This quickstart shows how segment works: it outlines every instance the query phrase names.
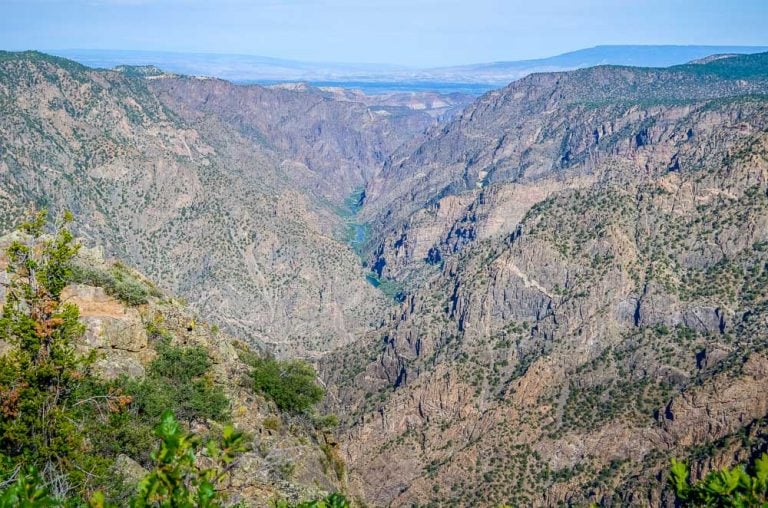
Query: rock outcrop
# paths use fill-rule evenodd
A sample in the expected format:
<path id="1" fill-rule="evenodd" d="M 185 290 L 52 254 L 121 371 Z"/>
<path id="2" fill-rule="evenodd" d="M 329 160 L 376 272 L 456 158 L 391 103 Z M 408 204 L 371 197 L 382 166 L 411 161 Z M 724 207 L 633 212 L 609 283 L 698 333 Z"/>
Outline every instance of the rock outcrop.
<path id="1" fill-rule="evenodd" d="M 768 410 L 763 396 L 766 380 L 766 247 L 768 240 L 768 102 L 749 93 L 766 85 L 762 78 L 740 84 L 734 79 L 681 77 L 676 74 L 605 68 L 574 73 L 534 76 L 486 96 L 401 159 L 397 154 L 366 192 L 368 202 L 361 212 L 374 222 L 369 263 L 384 275 L 406 282 L 409 294 L 383 330 L 322 360 L 328 383 L 337 386 L 338 407 L 350 407 L 343 441 L 352 484 L 377 506 L 448 502 L 459 505 L 543 505 L 600 503 L 609 506 L 670 504 L 664 473 L 670 457 L 691 458 L 698 474 L 764 450 L 768 443 L 759 433 L 737 445 L 736 437 L 761 426 Z M 667 78 L 681 85 L 651 94 Z"/>

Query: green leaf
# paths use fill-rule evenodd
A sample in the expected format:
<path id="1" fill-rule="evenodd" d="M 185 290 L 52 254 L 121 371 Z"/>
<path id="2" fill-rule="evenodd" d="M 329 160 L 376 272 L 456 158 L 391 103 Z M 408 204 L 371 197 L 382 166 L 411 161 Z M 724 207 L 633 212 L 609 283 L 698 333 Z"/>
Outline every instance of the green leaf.
<path id="1" fill-rule="evenodd" d="M 760 489 L 764 492 L 768 489 L 768 454 L 763 453 L 760 458 L 756 459 L 754 465 L 755 475 Z"/>
<path id="2" fill-rule="evenodd" d="M 687 499 L 689 488 L 688 480 L 689 474 L 688 467 L 684 462 L 680 462 L 673 458 L 672 461 L 672 465 L 670 469 L 670 480 L 677 496 L 683 499 Z"/>

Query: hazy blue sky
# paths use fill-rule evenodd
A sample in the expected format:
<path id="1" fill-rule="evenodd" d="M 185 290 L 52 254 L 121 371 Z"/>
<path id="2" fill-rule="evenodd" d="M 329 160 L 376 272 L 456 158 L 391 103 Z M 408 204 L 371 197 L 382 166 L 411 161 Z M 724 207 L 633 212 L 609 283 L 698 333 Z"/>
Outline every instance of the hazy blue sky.
<path id="1" fill-rule="evenodd" d="M 0 49 L 130 49 L 238 53 L 327 62 L 370 62 L 430 66 L 541 57 L 600 44 L 715 44 L 768 45 L 768 0 L 337 0 L 0 0 Z"/>

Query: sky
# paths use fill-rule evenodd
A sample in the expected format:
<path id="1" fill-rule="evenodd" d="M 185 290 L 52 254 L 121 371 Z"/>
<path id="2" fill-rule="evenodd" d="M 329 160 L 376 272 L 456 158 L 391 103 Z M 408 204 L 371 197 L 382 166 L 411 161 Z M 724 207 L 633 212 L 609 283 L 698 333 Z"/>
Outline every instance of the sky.
<path id="1" fill-rule="evenodd" d="M 315 62 L 385 63 L 418 67 L 428 67 L 544 57 L 602 44 L 659 44 L 768 45 L 768 0 L 312 0 L 0 0 L 0 50 L 114 49 L 246 54 Z"/>

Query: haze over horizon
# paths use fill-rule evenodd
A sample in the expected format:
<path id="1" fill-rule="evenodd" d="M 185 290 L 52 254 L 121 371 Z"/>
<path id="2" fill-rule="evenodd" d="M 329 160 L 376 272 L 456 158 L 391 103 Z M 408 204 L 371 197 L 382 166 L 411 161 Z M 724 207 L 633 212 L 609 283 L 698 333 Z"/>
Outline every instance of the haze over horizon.
<path id="1" fill-rule="evenodd" d="M 731 1 L 649 0 L 640 2 L 588 0 L 577 5 L 567 0 L 548 0 L 532 4 L 520 1 L 478 0 L 469 5 L 463 0 L 402 0 L 355 2 L 348 0 L 223 0 L 215 3 L 197 0 L 2 0 L 6 14 L 0 21 L 0 48 L 10 50 L 100 49 L 255 55 L 298 61 L 394 64 L 415 67 L 434 67 L 547 57 L 593 46 L 620 44 L 721 45 L 759 46 L 768 45 L 764 29 L 768 6 L 760 0 L 743 0 L 736 9 Z"/>

